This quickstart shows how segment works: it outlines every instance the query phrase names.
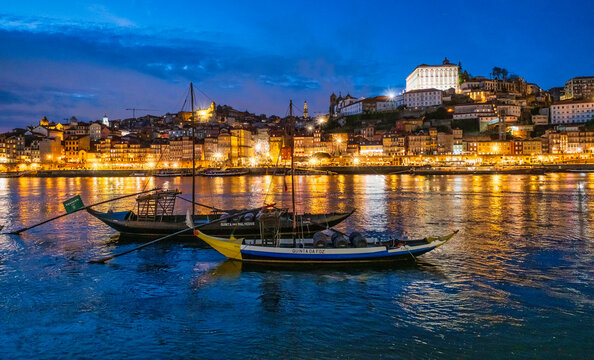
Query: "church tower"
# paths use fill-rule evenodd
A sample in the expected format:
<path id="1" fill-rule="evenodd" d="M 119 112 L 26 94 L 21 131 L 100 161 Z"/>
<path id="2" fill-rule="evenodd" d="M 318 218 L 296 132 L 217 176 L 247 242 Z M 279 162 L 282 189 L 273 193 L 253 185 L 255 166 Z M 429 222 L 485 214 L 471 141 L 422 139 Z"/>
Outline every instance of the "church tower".
<path id="1" fill-rule="evenodd" d="M 308 114 L 308 110 L 307 101 L 305 101 L 304 104 L 303 117 L 307 119 L 308 118 L 309 118 Z"/>

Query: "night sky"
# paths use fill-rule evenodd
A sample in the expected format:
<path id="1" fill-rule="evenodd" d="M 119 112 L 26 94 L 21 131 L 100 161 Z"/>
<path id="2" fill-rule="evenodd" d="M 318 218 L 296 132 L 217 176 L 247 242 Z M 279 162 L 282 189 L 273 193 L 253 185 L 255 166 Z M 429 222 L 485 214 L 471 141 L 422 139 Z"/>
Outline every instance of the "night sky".
<path id="1" fill-rule="evenodd" d="M 473 75 L 488 75 L 493 66 L 503 67 L 546 89 L 564 84 L 570 77 L 594 75 L 594 4 L 589 1 L 433 1 L 383 2 L 344 1 L 329 3 L 318 1 L 233 2 L 229 1 L 133 1 L 77 2 L 32 0 L 28 1 L 3 1 L 0 7 L 0 131 L 36 123 L 44 114 L 51 120 L 60 121 L 73 115 L 85 121 L 98 119 L 105 113 L 111 118 L 131 117 L 130 107 L 156 109 L 148 113 L 159 114 L 181 110 L 190 80 L 209 97 L 199 92 L 199 102 L 205 106 L 211 97 L 215 102 L 258 113 L 285 115 L 289 98 L 300 106 L 307 99 L 311 114 L 328 111 L 328 97 L 332 92 L 362 96 L 383 95 L 390 89 L 399 90 L 405 86 L 405 78 L 419 63 L 439 64 L 446 55 L 454 63 L 460 62 Z"/>

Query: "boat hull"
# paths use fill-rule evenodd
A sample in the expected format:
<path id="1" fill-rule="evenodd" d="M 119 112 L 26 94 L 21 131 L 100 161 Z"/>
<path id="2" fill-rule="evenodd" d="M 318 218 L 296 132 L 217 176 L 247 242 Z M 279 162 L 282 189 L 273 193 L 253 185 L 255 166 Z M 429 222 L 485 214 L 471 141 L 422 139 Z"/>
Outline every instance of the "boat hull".
<path id="1" fill-rule="evenodd" d="M 446 243 L 455 235 L 457 231 L 445 236 L 412 241 L 406 244 L 393 248 L 381 245 L 376 245 L 360 248 L 307 248 L 291 247 L 287 248 L 257 245 L 247 245 L 243 243 L 243 239 L 238 239 L 233 237 L 229 239 L 216 237 L 207 235 L 197 229 L 194 234 L 204 241 L 216 250 L 228 258 L 250 263 L 277 264 L 328 264 L 351 263 L 372 263 L 411 260 L 415 260 L 417 256 L 424 254 Z"/>
<path id="2" fill-rule="evenodd" d="M 155 236 L 172 234 L 187 228 L 185 215 L 166 216 L 160 221 L 140 221 L 134 219 L 134 215 L 131 211 L 106 213 L 87 208 L 87 212 L 114 229 L 122 233 Z M 260 223 L 254 219 L 250 221 L 231 218 L 230 219 L 201 227 L 202 231 L 209 235 L 226 237 L 232 235 L 244 238 L 260 238 Z M 305 234 L 313 235 L 316 231 L 321 231 L 338 224 L 351 215 L 354 211 L 347 213 L 311 214 L 298 215 L 297 219 L 305 223 L 304 230 Z M 193 220 L 195 226 L 204 225 L 225 215 L 194 215 Z M 292 232 L 292 214 L 288 213 L 281 221 L 280 233 L 283 234 Z"/>

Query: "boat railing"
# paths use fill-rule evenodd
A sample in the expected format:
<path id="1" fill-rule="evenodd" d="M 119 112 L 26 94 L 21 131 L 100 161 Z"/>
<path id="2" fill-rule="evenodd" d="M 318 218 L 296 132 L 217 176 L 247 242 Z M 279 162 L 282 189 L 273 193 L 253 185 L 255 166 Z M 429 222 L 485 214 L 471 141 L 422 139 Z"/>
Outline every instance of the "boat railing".
<path id="1" fill-rule="evenodd" d="M 140 221 L 162 221 L 164 216 L 171 216 L 174 212 L 176 196 L 182 193 L 177 190 L 165 190 L 163 191 L 156 191 L 147 195 L 140 196 L 136 199 L 137 203 L 137 219 Z"/>

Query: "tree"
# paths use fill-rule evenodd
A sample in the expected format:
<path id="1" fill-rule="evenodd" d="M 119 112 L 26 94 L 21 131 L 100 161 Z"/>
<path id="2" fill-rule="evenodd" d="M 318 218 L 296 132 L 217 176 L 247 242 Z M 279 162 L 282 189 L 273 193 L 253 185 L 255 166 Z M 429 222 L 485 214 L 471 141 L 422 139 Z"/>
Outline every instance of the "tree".
<path id="1" fill-rule="evenodd" d="M 491 75 L 492 75 L 492 78 L 498 79 L 500 77 L 502 68 L 497 67 L 493 67 Z"/>
<path id="2" fill-rule="evenodd" d="M 506 68 L 501 68 L 501 75 L 504 80 L 506 79 L 509 73 L 508 70 L 504 69 Z"/>

